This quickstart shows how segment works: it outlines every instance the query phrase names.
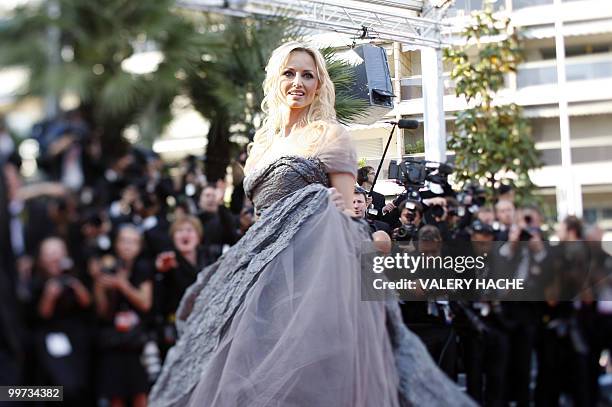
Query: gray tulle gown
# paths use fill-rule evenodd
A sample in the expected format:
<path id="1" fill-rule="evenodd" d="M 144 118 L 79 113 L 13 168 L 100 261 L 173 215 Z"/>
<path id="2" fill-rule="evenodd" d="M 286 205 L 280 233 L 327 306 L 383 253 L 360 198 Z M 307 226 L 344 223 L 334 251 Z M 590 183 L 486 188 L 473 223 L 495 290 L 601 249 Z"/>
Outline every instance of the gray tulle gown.
<path id="1" fill-rule="evenodd" d="M 200 272 L 196 281 L 187 291 L 177 312 L 179 339 L 168 355 L 161 374 L 150 395 L 151 406 L 249 406 L 358 407 L 472 405 L 471 400 L 435 366 L 423 343 L 403 325 L 397 302 L 368 302 L 360 300 L 359 253 L 362 242 L 370 238 L 364 225 L 339 211 L 330 200 L 328 172 L 355 172 L 355 154 L 345 135 L 313 157 L 286 156 L 276 159 L 245 178 L 245 188 L 261 215 L 245 236 L 215 263 Z"/>

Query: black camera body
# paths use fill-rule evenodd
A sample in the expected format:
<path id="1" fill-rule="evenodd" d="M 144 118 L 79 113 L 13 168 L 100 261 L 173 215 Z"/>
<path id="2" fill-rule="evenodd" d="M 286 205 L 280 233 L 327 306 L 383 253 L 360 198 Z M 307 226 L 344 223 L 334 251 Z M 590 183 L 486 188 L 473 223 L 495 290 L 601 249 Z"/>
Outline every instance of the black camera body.
<path id="1" fill-rule="evenodd" d="M 418 229 L 416 225 L 409 223 L 410 224 L 405 224 L 399 227 L 396 232 L 396 236 L 395 241 L 416 241 L 418 236 Z"/>
<path id="2" fill-rule="evenodd" d="M 403 199 L 421 200 L 419 191 L 426 187 L 427 183 L 435 185 L 442 191 L 449 188 L 448 177 L 454 169 L 448 164 L 424 160 L 419 160 L 409 157 L 399 162 L 392 160 L 389 165 L 389 178 L 396 180 L 398 184 L 403 185 L 406 189 L 406 193 L 402 194 Z"/>

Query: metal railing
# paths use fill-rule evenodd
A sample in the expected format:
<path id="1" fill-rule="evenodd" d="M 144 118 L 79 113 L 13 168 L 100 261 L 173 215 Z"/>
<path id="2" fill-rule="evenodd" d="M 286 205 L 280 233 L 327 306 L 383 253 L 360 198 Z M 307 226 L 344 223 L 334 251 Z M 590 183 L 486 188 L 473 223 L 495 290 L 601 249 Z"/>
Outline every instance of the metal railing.
<path id="1" fill-rule="evenodd" d="M 566 61 L 566 69 L 567 81 L 593 80 L 612 77 L 612 53 L 603 53 L 567 58 Z M 522 88 L 530 86 L 545 85 L 553 84 L 557 82 L 557 77 L 556 58 L 551 60 L 537 61 L 525 63 L 520 66 L 517 75 L 517 87 Z"/>

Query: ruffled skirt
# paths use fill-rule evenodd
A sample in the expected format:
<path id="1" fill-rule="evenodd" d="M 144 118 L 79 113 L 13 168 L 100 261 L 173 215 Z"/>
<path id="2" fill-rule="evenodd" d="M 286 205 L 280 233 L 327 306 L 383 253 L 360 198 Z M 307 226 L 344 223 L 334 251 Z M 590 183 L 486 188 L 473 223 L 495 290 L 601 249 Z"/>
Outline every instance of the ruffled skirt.
<path id="1" fill-rule="evenodd" d="M 319 185 L 311 185 L 282 199 L 266 210 L 260 219 L 239 242 L 215 263 L 201 272 L 196 283 L 188 290 L 179 307 L 179 341 L 169 353 L 161 375 L 151 394 L 151 406 L 308 406 L 312 407 L 430 405 L 469 405 L 471 401 L 438 370 L 420 341 L 404 327 L 397 303 L 364 301 L 360 300 L 360 252 L 363 242 L 369 239 L 367 227 L 338 211 L 330 200 L 326 189 Z"/>

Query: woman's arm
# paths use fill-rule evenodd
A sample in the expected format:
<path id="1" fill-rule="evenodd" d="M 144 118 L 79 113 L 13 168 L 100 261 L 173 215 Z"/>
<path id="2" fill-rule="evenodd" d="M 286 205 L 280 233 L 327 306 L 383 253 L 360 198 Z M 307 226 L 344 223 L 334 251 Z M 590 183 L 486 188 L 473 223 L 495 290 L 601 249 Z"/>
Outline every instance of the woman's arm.
<path id="1" fill-rule="evenodd" d="M 48 319 L 52 317 L 55 310 L 56 302 L 62 291 L 62 286 L 58 282 L 53 279 L 49 279 L 45 285 L 44 290 L 42 297 L 39 302 L 38 307 L 38 312 L 40 316 L 45 319 Z"/>
<path id="2" fill-rule="evenodd" d="M 330 173 L 329 175 L 331 186 L 335 188 L 342 195 L 345 205 L 345 211 L 352 213 L 353 202 L 355 183 L 356 177 L 349 173 Z"/>
<path id="3" fill-rule="evenodd" d="M 81 307 L 86 308 L 91 304 L 91 297 L 89 292 L 87 289 L 78 279 L 75 278 L 70 281 L 70 285 L 73 289 L 76 295 L 77 300 Z"/>
<path id="4" fill-rule="evenodd" d="M 103 317 L 107 317 L 109 305 L 108 300 L 106 293 L 106 287 L 104 283 L 101 278 L 106 276 L 100 276 L 94 280 L 94 294 L 95 306 L 98 316 Z"/>

